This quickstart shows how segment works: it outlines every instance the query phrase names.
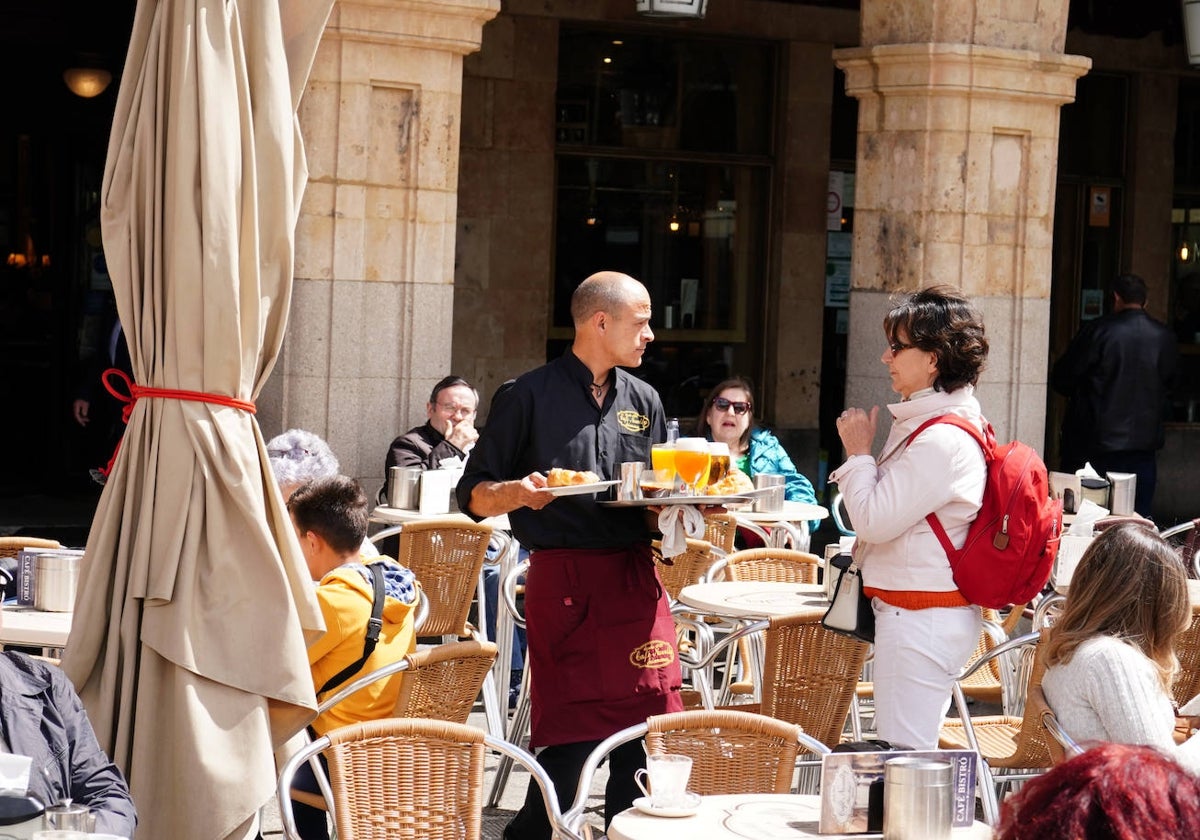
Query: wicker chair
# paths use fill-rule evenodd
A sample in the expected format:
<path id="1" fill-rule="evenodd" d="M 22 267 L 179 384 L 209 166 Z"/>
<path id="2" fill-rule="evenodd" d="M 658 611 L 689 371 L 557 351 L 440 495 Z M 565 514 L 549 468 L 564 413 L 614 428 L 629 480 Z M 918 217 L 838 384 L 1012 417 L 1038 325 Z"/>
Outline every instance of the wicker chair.
<path id="1" fill-rule="evenodd" d="M 496 657 L 497 647 L 494 643 L 471 640 L 444 644 L 416 651 L 395 662 L 360 676 L 321 702 L 317 714 L 323 713 L 369 685 L 398 674 L 403 674 L 399 696 L 390 716 L 397 718 L 417 718 L 466 724 L 474 703 Z M 322 796 L 301 790 L 292 790 L 291 798 L 317 808 L 325 808 L 326 800 Z M 319 765 L 314 763 L 313 769 L 321 785 L 324 775 Z"/>
<path id="2" fill-rule="evenodd" d="M 737 581 L 767 581 L 810 584 L 818 582 L 818 571 L 821 561 L 818 556 L 810 553 L 778 548 L 766 547 L 734 552 L 726 557 L 723 567 L 719 562 L 710 569 L 710 578 L 723 569 L 726 579 Z"/>
<path id="3" fill-rule="evenodd" d="M 705 532 L 704 539 L 727 554 L 732 553 L 735 549 L 735 542 L 739 525 L 735 517 L 730 514 L 719 514 L 705 517 Z"/>
<path id="4" fill-rule="evenodd" d="M 677 753 L 692 756 L 693 762 L 688 788 L 701 795 L 752 793 L 786 793 L 791 790 L 796 758 L 802 748 L 817 753 L 830 752 L 826 746 L 808 735 L 798 726 L 761 715 L 738 711 L 687 711 L 650 717 L 646 723 L 632 726 L 607 738 L 592 751 L 584 765 L 573 804 L 564 814 L 564 822 L 578 833 L 595 773 L 602 760 L 616 747 L 645 735 L 647 754 Z"/>
<path id="5" fill-rule="evenodd" d="M 277 791 L 285 838 L 299 840 L 292 810 L 291 781 L 300 764 L 324 752 L 328 760 L 338 840 L 480 840 L 482 832 L 483 779 L 486 750 L 495 750 L 521 763 L 541 787 L 545 806 L 559 837 L 580 840 L 563 822 L 553 784 L 532 755 L 521 748 L 469 726 L 443 721 L 391 718 L 337 728 L 303 748 L 286 763 L 280 773 Z"/>
<path id="6" fill-rule="evenodd" d="M 718 559 L 708 570 L 708 579 L 716 579 L 723 574 L 726 580 L 739 581 L 763 581 L 812 584 L 818 582 L 818 575 L 821 559 L 814 554 L 775 547 L 765 547 L 738 551 L 723 559 Z M 753 694 L 755 690 L 753 679 L 754 668 L 750 668 L 751 679 L 740 680 L 729 683 L 729 693 L 744 696 Z M 743 646 L 740 653 L 744 661 L 754 662 L 762 658 Z"/>
<path id="7" fill-rule="evenodd" d="M 824 609 L 811 609 L 803 612 L 754 623 L 726 637 L 706 656 L 710 659 L 719 656 L 722 648 L 736 643 L 746 635 L 761 633 L 765 636 L 761 703 L 738 705 L 735 710 L 759 713 L 800 726 L 808 735 L 830 748 L 840 743 L 859 677 L 870 646 L 846 636 L 831 632 L 821 625 Z M 711 691 L 705 691 L 706 705 L 711 709 L 712 699 Z M 702 681 L 703 670 L 696 673 Z"/>
<path id="8" fill-rule="evenodd" d="M 1042 727 L 1046 735 L 1046 743 L 1052 761 L 1055 765 L 1081 754 L 1084 750 L 1066 731 L 1059 722 L 1055 714 L 1048 704 L 1041 686 L 1032 686 L 1029 691 L 1026 706 L 1026 714 Z"/>
<path id="9" fill-rule="evenodd" d="M 681 590 L 686 586 L 700 582 L 704 575 L 722 553 L 706 540 L 687 539 L 686 550 L 673 558 L 670 565 L 663 562 L 661 554 L 661 541 L 656 541 L 652 544 L 658 572 L 667 593 L 672 602 L 676 601 Z"/>
<path id="10" fill-rule="evenodd" d="M 1194 577 L 1200 578 L 1200 517 L 1190 521 L 1184 522 L 1161 531 L 1160 535 L 1177 550 L 1184 562 L 1189 574 Z"/>
<path id="11" fill-rule="evenodd" d="M 430 601 L 430 613 L 422 628 L 422 635 L 429 636 L 477 637 L 477 630 L 468 621 L 468 616 L 492 531 L 490 526 L 450 519 L 430 519 L 405 524 L 399 535 L 398 561 L 413 571 Z"/>
<path id="12" fill-rule="evenodd" d="M 1175 639 L 1175 651 L 1180 663 L 1180 670 L 1172 689 L 1174 700 L 1177 706 L 1181 706 L 1200 693 L 1200 603 L 1192 605 L 1192 621 L 1188 628 Z"/>
<path id="13" fill-rule="evenodd" d="M 20 536 L 5 536 L 0 538 L 0 557 L 15 557 L 19 551 L 29 548 L 40 548 L 53 549 L 62 548 L 61 543 L 55 540 Z"/>
<path id="14" fill-rule="evenodd" d="M 1040 688 L 1045 668 L 1042 643 L 1045 631 L 1023 635 L 999 645 L 966 669 L 954 686 L 954 698 L 959 718 L 944 721 L 939 742 L 942 749 L 972 749 L 979 753 L 979 788 L 986 820 L 994 826 L 998 818 L 999 788 L 1006 788 L 1011 781 L 1029 779 L 1043 774 L 1053 763 L 1046 732 L 1038 715 L 1033 715 L 1027 707 L 1024 715 L 996 715 L 971 717 L 961 684 L 973 671 L 986 666 L 990 660 L 1021 649 L 1032 652 L 1024 660 L 1029 669 L 1024 694 L 1027 698 L 1031 689 Z"/>

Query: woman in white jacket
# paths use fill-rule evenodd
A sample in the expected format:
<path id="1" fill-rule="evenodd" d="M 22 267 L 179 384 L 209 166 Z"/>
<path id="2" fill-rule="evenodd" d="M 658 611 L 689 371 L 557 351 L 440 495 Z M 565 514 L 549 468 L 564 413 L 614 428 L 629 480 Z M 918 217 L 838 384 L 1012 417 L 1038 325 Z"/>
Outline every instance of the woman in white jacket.
<path id="1" fill-rule="evenodd" d="M 1177 636 L 1192 624 L 1185 566 L 1173 549 L 1153 531 L 1134 523 L 1109 528 L 1091 543 L 1074 572 L 1065 605 L 1047 640 L 1047 669 L 1042 682 L 1046 698 L 1064 729 L 1081 744 L 1098 741 L 1154 746 L 1169 754 L 1194 774 L 1200 772 L 1200 736 L 1193 736 L 1177 747 L 1173 736 L 1179 723 L 1169 690 L 1180 666 L 1175 651 Z M 1200 698 L 1194 698 L 1178 711 L 1186 731 L 1194 726 Z"/>
<path id="2" fill-rule="evenodd" d="M 836 423 L 848 459 L 829 477 L 841 488 L 844 503 L 857 535 L 854 554 L 876 617 L 874 680 L 877 734 L 882 740 L 919 749 L 936 749 L 941 722 L 948 708 L 953 683 L 977 645 L 980 631 L 980 612 L 957 591 L 947 556 L 925 518 L 935 513 L 955 546 L 960 548 L 980 507 L 987 472 L 982 450 L 966 431 L 948 424 L 933 424 L 910 442 L 909 438 L 924 421 L 947 414 L 960 415 L 983 429 L 984 419 L 973 391 L 989 350 L 981 317 L 957 289 L 933 286 L 900 299 L 883 320 L 886 346 L 881 358 L 902 401 L 888 406 L 894 421 L 878 460 L 870 454 L 880 409 L 847 408 Z"/>

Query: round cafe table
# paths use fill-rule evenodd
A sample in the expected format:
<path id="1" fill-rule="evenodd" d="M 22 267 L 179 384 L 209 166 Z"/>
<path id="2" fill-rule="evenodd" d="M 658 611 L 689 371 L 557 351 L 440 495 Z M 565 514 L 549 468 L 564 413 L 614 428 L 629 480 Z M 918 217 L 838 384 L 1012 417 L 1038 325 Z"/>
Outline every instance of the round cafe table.
<path id="1" fill-rule="evenodd" d="M 607 832 L 608 840 L 660 840 L 665 837 L 685 837 L 689 840 L 796 840 L 800 838 L 863 838 L 857 834 L 820 834 L 818 830 L 820 814 L 820 797 L 815 795 L 769 794 L 739 794 L 702 797 L 698 810 L 689 816 L 673 818 L 652 816 L 631 808 L 615 816 Z M 953 840 L 986 840 L 993 837 L 991 827 L 977 820 L 973 826 L 952 829 Z"/>
<path id="2" fill-rule="evenodd" d="M 808 531 L 808 522 L 829 517 L 829 511 L 820 505 L 789 501 L 784 501 L 782 510 L 773 512 L 755 512 L 750 505 L 743 509 L 730 511 L 736 519 L 763 528 L 770 537 L 770 545 L 777 547 L 787 547 L 789 543 L 797 550 L 808 551 L 810 544 L 811 536 Z"/>
<path id="3" fill-rule="evenodd" d="M 738 621 L 763 619 L 800 612 L 814 608 L 828 608 L 823 584 L 804 584 L 758 581 L 719 581 L 689 585 L 682 589 L 677 600 L 698 613 Z"/>

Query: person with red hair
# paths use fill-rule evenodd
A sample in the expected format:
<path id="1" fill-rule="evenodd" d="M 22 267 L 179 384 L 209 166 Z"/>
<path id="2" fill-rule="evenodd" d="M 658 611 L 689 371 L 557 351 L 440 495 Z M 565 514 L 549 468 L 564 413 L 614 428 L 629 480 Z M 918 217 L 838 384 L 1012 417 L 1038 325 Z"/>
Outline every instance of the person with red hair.
<path id="1" fill-rule="evenodd" d="M 1200 836 L 1200 780 L 1170 757 L 1153 747 L 1105 743 L 1055 767 L 1048 773 L 1026 783 L 1022 790 L 1005 800 L 996 840 L 1194 840 Z"/>

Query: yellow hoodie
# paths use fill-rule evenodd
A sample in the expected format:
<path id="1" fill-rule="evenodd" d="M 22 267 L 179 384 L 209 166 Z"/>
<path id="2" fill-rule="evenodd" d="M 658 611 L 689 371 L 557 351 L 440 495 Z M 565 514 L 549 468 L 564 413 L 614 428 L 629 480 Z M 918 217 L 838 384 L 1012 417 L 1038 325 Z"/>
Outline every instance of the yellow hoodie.
<path id="1" fill-rule="evenodd" d="M 314 683 L 318 687 L 361 657 L 366 630 L 372 607 L 373 590 L 363 574 L 354 568 L 361 559 L 330 571 L 321 581 L 315 591 L 328 631 L 307 650 Z M 414 576 L 409 570 L 388 557 L 369 558 L 374 572 L 384 571 L 385 593 L 383 625 L 376 648 L 358 673 L 325 694 L 326 698 L 354 680 L 374 670 L 400 660 L 415 649 L 416 643 L 413 623 L 417 602 Z M 402 672 L 365 687 L 316 719 L 312 726 L 318 736 L 335 727 L 389 716 L 399 696 Z"/>

